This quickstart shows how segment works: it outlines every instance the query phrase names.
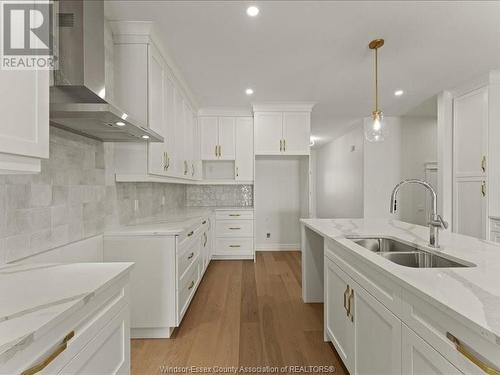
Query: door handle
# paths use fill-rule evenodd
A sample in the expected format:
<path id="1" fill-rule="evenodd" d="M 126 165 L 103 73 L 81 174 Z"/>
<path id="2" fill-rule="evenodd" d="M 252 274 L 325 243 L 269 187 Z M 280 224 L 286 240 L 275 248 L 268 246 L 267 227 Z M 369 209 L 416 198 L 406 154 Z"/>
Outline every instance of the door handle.
<path id="1" fill-rule="evenodd" d="M 349 309 L 347 305 L 348 301 L 347 296 L 349 293 L 349 289 L 350 289 L 349 285 L 347 285 L 345 290 L 343 299 L 344 301 L 344 307 L 346 310 L 347 316 L 349 316 Z"/>
<path id="2" fill-rule="evenodd" d="M 469 360 L 477 366 L 483 371 L 487 374 L 494 375 L 500 375 L 500 371 L 493 368 L 489 366 L 483 362 L 467 349 L 456 337 L 449 332 L 447 332 L 446 336 L 455 346 L 457 351 L 458 351 Z"/>
<path id="3" fill-rule="evenodd" d="M 350 310 L 353 309 L 354 305 L 354 289 L 351 289 L 351 291 L 349 297 L 349 312 L 351 320 L 352 323 L 354 319 L 354 317 L 353 311 Z"/>

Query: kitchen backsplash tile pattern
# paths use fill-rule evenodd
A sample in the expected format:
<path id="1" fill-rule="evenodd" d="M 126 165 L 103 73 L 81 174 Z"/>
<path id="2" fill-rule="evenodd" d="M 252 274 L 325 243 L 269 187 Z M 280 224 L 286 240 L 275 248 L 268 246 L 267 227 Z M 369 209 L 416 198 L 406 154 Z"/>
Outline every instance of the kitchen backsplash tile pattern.
<path id="1" fill-rule="evenodd" d="M 199 206 L 208 207 L 213 206 L 228 207 L 253 206 L 253 189 L 252 185 L 191 185 L 187 187 L 186 197 L 187 201 L 187 206 Z"/>
<path id="2" fill-rule="evenodd" d="M 186 186 L 174 184 L 124 183 L 114 184 L 113 144 L 100 142 L 52 127 L 50 137 L 50 159 L 42 161 L 42 172 L 34 175 L 12 175 L 0 176 L 0 264 L 12 261 L 56 247 L 101 233 L 107 228 L 130 223 L 137 219 L 160 214 L 186 205 Z"/>

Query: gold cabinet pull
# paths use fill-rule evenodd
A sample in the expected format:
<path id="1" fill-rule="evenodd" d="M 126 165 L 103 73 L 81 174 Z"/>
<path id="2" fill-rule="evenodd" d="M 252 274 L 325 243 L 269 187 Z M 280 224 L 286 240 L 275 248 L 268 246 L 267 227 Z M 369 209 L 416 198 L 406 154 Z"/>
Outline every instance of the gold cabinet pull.
<path id="1" fill-rule="evenodd" d="M 239 214 L 229 214 L 230 217 L 238 217 L 242 215 Z"/>
<path id="2" fill-rule="evenodd" d="M 481 186 L 481 193 L 484 198 L 486 195 L 486 182 L 484 181 L 482 181 Z"/>
<path id="3" fill-rule="evenodd" d="M 349 312 L 351 320 L 352 323 L 354 319 L 354 313 L 353 315 L 354 308 L 353 310 L 354 304 L 354 289 L 351 289 L 349 297 Z M 352 308 L 352 312 L 351 310 Z"/>
<path id="4" fill-rule="evenodd" d="M 208 221 L 204 220 L 202 221 L 202 225 L 206 224 L 207 222 Z"/>
<path id="5" fill-rule="evenodd" d="M 188 290 L 191 290 L 194 286 L 195 282 L 194 284 L 194 281 L 191 281 L 190 286 L 189 284 Z"/>
<path id="6" fill-rule="evenodd" d="M 239 169 L 240 168 L 236 167 L 236 177 L 240 176 L 239 175 Z"/>
<path id="7" fill-rule="evenodd" d="M 194 233 L 194 231 L 190 231 L 187 235 L 189 237 L 193 235 Z"/>
<path id="8" fill-rule="evenodd" d="M 286 141 L 284 138 L 283 143 L 283 151 L 286 152 Z"/>
<path id="9" fill-rule="evenodd" d="M 204 233 L 203 234 L 204 238 L 204 242 L 203 247 L 206 247 L 208 239 L 206 232 Z"/>
<path id="10" fill-rule="evenodd" d="M 239 248 L 242 246 L 240 245 L 229 245 L 230 248 Z"/>
<path id="11" fill-rule="evenodd" d="M 192 171 L 191 175 L 194 176 L 195 172 L 194 162 L 193 164 L 192 162 Z"/>
<path id="12" fill-rule="evenodd" d="M 348 303 L 347 296 L 349 293 L 349 285 L 347 285 L 345 290 L 343 299 L 344 301 L 344 307 L 346 311 L 347 315 L 348 316 L 349 316 L 349 312 L 347 304 Z"/>
<path id="13" fill-rule="evenodd" d="M 483 156 L 481 162 L 481 166 L 482 172 L 486 172 L 486 156 Z"/>
<path id="14" fill-rule="evenodd" d="M 238 227 L 231 227 L 228 229 L 233 230 L 239 230 L 242 228 Z"/>
<path id="15" fill-rule="evenodd" d="M 500 375 L 500 371 L 489 366 L 469 352 L 463 344 L 453 335 L 449 332 L 447 332 L 446 336 L 455 346 L 458 351 L 487 374 L 492 375 Z"/>
<path id="16" fill-rule="evenodd" d="M 282 144 L 283 140 L 281 138 L 280 140 L 280 152 L 284 151 L 283 150 L 283 142 Z"/>
<path id="17" fill-rule="evenodd" d="M 194 252 L 191 252 L 188 257 L 187 259 L 189 260 L 193 258 L 194 254 Z"/>
<path id="18" fill-rule="evenodd" d="M 215 155 L 217 158 L 218 154 L 218 147 L 219 146 L 215 145 Z"/>
<path id="19" fill-rule="evenodd" d="M 56 348 L 49 356 L 39 363 L 26 370 L 21 373 L 21 375 L 32 375 L 37 373 L 41 371 L 46 367 L 65 350 L 66 350 L 68 341 L 76 334 L 72 331 L 67 335 L 66 335 L 60 344 Z"/>
<path id="20" fill-rule="evenodd" d="M 220 144 L 219 146 L 219 157 L 223 156 L 222 155 L 222 148 Z"/>

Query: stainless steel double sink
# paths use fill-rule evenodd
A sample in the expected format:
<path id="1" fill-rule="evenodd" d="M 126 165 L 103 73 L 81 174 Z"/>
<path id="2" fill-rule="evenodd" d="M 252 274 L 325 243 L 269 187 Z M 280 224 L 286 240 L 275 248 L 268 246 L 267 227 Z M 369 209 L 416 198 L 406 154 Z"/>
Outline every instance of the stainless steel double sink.
<path id="1" fill-rule="evenodd" d="M 365 248 L 397 264 L 408 267 L 417 268 L 445 268 L 468 267 L 473 267 L 476 265 L 460 260 L 452 259 L 447 256 L 440 255 L 413 245 L 409 245 L 403 242 L 394 239 L 381 237 L 347 237 L 352 241 Z"/>

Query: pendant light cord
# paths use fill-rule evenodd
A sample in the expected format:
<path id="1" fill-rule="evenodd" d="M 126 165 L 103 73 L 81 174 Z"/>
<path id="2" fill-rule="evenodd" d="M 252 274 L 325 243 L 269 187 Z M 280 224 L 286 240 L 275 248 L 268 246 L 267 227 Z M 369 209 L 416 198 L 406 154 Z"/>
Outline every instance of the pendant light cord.
<path id="1" fill-rule="evenodd" d="M 375 48 L 375 111 L 378 111 L 378 48 Z"/>

